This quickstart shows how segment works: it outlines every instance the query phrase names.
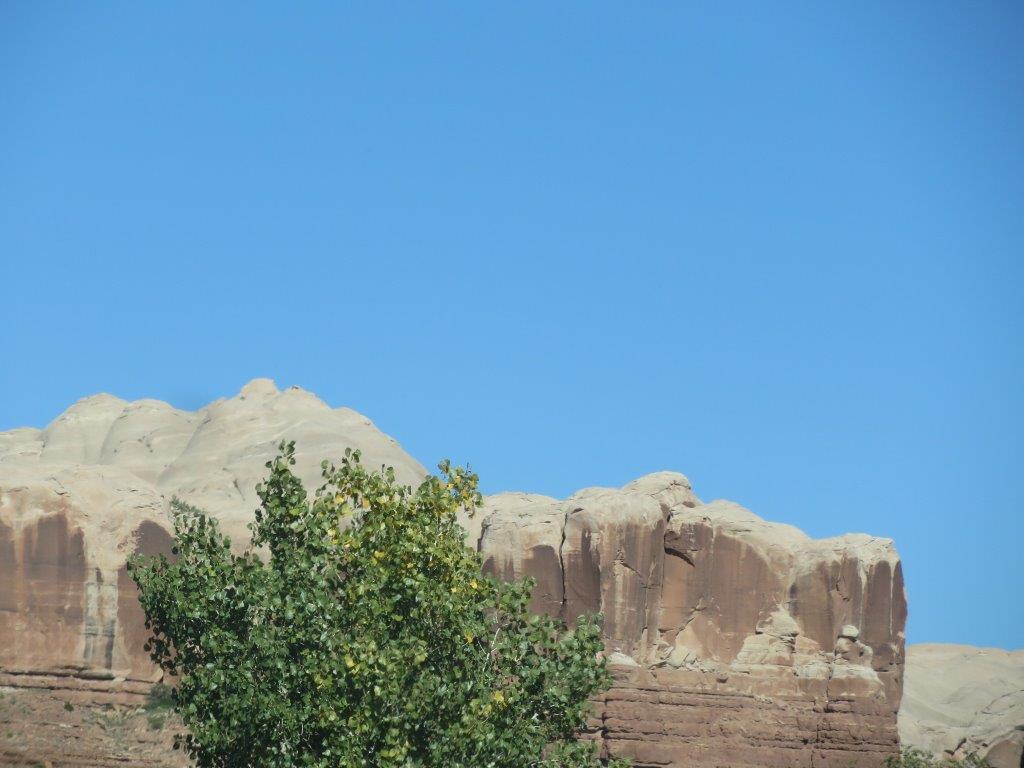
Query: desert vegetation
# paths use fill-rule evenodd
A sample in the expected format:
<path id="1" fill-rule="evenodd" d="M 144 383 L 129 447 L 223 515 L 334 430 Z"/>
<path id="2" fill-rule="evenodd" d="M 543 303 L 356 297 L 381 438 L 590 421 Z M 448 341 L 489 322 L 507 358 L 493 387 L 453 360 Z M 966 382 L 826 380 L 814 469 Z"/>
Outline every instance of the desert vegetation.
<path id="1" fill-rule="evenodd" d="M 972 753 L 959 758 L 947 757 L 941 758 L 916 748 L 904 748 L 899 755 L 888 758 L 885 762 L 885 768 L 990 768 L 989 763 L 984 759 Z"/>

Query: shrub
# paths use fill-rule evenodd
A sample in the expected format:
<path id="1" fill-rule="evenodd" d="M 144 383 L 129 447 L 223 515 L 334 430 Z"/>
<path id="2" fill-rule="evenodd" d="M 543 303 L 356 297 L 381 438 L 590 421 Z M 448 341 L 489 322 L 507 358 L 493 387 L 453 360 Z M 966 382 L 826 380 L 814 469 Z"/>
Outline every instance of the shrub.
<path id="1" fill-rule="evenodd" d="M 938 758 L 927 752 L 914 748 L 904 748 L 898 756 L 892 756 L 886 759 L 885 764 L 886 768 L 990 768 L 987 761 L 973 753 L 968 754 L 961 759 L 955 759 L 951 757 Z"/>
<path id="2" fill-rule="evenodd" d="M 147 700 L 144 708 L 148 711 L 152 712 L 161 710 L 172 709 L 174 705 L 173 693 L 173 687 L 161 682 L 154 685 L 150 690 L 147 696 Z"/>

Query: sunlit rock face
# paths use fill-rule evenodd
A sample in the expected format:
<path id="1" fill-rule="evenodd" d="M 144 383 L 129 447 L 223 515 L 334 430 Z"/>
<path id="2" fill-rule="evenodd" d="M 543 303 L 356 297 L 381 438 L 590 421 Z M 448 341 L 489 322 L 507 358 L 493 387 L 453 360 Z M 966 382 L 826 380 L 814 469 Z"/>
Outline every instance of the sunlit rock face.
<path id="1" fill-rule="evenodd" d="M 606 646 L 617 684 L 597 702 L 594 734 L 609 753 L 632 757 L 637 766 L 876 766 L 897 748 L 896 715 L 901 697 L 905 606 L 901 566 L 890 541 L 860 534 L 815 541 L 790 526 L 768 523 L 733 503 L 700 501 L 683 475 L 658 472 L 618 489 L 586 489 L 565 500 L 520 493 L 489 496 L 482 511 L 467 521 L 470 543 L 481 550 L 487 571 L 508 578 L 535 577 L 533 607 L 572 622 L 581 614 L 602 612 Z M 175 495 L 216 515 L 236 543 L 245 542 L 257 500 L 254 488 L 282 439 L 297 441 L 297 471 L 310 488 L 319 480 L 321 459 L 341 457 L 346 447 L 360 448 L 367 466 L 392 465 L 402 482 L 415 484 L 426 471 L 367 419 L 348 409 L 331 409 L 310 393 L 258 379 L 230 398 L 190 413 L 150 399 L 131 403 L 103 395 L 80 401 L 44 430 L 22 429 L 0 434 L 0 685 L 48 688 L 102 701 L 137 696 L 160 675 L 143 653 L 144 621 L 125 564 L 132 552 L 166 552 L 170 548 L 168 502 Z"/>
<path id="2" fill-rule="evenodd" d="M 255 380 L 233 398 L 217 401 L 193 414 L 150 399 L 129 403 L 105 394 L 78 401 L 44 430 L 20 429 L 0 435 L 0 683 L 18 685 L 57 685 L 111 693 L 136 691 L 159 677 L 142 648 L 147 634 L 135 587 L 126 570 L 127 559 L 134 553 L 170 552 L 169 500 L 175 496 L 214 513 L 236 544 L 249 540 L 247 526 L 258 503 L 255 489 L 282 440 L 297 441 L 297 470 L 309 488 L 319 484 L 322 458 L 342 456 L 346 448 L 360 448 L 367 466 L 392 465 L 402 481 L 416 484 L 426 471 L 364 417 L 348 408 L 332 409 L 311 394 L 297 388 L 279 391 L 271 381 Z"/>
<path id="3" fill-rule="evenodd" d="M 899 716 L 899 731 L 903 741 L 937 755 L 961 758 L 972 752 L 985 757 L 994 768 L 1022 768 L 1024 764 L 1024 649 L 1014 651 L 949 644 L 928 643 L 909 646 L 907 652 L 904 701 Z"/>
<path id="4" fill-rule="evenodd" d="M 793 527 L 766 522 L 730 502 L 701 503 L 682 474 L 661 473 L 644 477 L 620 489 L 587 489 L 563 501 L 521 494 L 502 494 L 488 499 L 478 543 L 488 571 L 506 577 L 532 576 L 538 581 L 533 606 L 572 622 L 579 614 L 602 612 L 607 649 L 616 667 L 617 685 L 602 700 L 599 726 L 609 751 L 631 757 L 638 766 L 687 765 L 876 765 L 897 748 L 896 719 L 901 693 L 906 607 L 901 567 L 891 541 L 859 534 L 815 541 Z"/>

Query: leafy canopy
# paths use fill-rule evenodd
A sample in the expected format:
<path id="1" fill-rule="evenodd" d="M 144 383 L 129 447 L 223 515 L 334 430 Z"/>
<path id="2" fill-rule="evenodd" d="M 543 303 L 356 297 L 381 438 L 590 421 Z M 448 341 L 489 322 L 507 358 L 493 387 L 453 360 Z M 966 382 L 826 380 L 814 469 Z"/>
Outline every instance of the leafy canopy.
<path id="1" fill-rule="evenodd" d="M 416 490 L 396 483 L 393 469 L 371 472 L 362 467 L 358 451 L 347 451 L 339 467 L 323 463 L 324 482 L 311 499 L 293 472 L 294 443 L 268 464 L 269 479 L 257 489 L 262 503 L 252 527 L 251 548 L 236 556 L 213 518 L 181 503 L 175 505 L 175 558 L 134 558 L 130 566 L 153 637 L 147 646 L 154 660 L 177 681 L 174 702 L 189 732 L 179 741 L 201 767 L 464 768 L 576 768 L 599 765 L 593 742 L 577 739 L 586 724 L 589 697 L 609 685 L 596 618 L 581 617 L 573 631 L 551 618 L 528 613 L 531 581 L 504 582 L 482 575 L 480 556 L 468 547 L 457 514 L 480 504 L 476 475 L 442 462 L 440 476 L 428 476 Z"/>

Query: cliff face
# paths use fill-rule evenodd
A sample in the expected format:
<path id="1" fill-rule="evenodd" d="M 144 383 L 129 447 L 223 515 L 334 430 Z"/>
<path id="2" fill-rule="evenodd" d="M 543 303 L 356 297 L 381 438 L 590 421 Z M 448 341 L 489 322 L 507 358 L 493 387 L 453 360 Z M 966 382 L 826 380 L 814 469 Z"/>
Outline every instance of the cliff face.
<path id="1" fill-rule="evenodd" d="M 877 765 L 897 747 L 896 716 L 901 696 L 905 607 L 901 568 L 890 541 L 858 534 L 816 541 L 790 526 L 768 523 L 730 502 L 701 503 L 683 475 L 659 472 L 617 489 L 587 489 L 563 501 L 528 494 L 502 494 L 488 498 L 484 511 L 466 523 L 489 571 L 507 577 L 530 575 L 538 580 L 533 607 L 571 620 L 583 613 L 603 612 L 607 649 L 615 666 L 616 686 L 599 701 L 595 732 L 609 752 L 633 757 L 638 766 L 707 765 Z M 244 542 L 256 499 L 254 488 L 281 439 L 297 441 L 299 474 L 312 486 L 319 478 L 319 461 L 358 446 L 367 465 L 392 464 L 403 482 L 416 483 L 425 470 L 365 418 L 347 409 L 334 410 L 301 389 L 279 391 L 268 381 L 254 381 L 237 396 L 190 414 L 156 401 L 125 402 L 105 395 L 80 401 L 44 430 L 26 429 L 0 434 L 0 685 L 48 690 L 82 701 L 121 700 L 144 692 L 158 675 L 141 649 L 146 632 L 125 563 L 131 553 L 166 551 L 170 545 L 167 502 L 174 494 L 217 515 L 231 537 Z"/>
<path id="2" fill-rule="evenodd" d="M 662 473 L 641 478 L 621 489 L 587 489 L 564 501 L 522 494 L 504 494 L 488 499 L 478 543 L 488 570 L 504 577 L 533 576 L 537 581 L 533 607 L 571 620 L 583 613 L 603 612 L 607 647 L 617 665 L 617 685 L 604 699 L 600 715 L 603 735 L 611 752 L 632 757 L 637 765 L 822 765 L 875 764 L 897 747 L 895 720 L 901 693 L 906 608 L 900 563 L 890 541 L 857 534 L 816 541 L 790 526 L 769 523 L 730 502 L 701 503 L 682 474 Z"/>
<path id="3" fill-rule="evenodd" d="M 265 466 L 283 439 L 297 440 L 300 474 L 310 488 L 319 481 L 321 460 L 358 446 L 368 466 L 392 465 L 403 482 L 416 483 L 426 471 L 364 417 L 348 409 L 333 410 L 311 394 L 296 388 L 279 392 L 271 381 L 255 380 L 232 399 L 218 401 L 193 414 L 150 399 L 129 403 L 103 394 L 77 402 L 44 430 L 20 429 L 0 435 L 0 685 L 53 685 L 117 692 L 139 690 L 158 677 L 142 648 L 146 633 L 135 589 L 126 571 L 125 562 L 134 552 L 154 553 L 170 549 L 168 502 L 175 495 L 214 513 L 235 542 L 248 541 L 247 523 L 258 504 L 254 486 L 265 476 Z"/>

